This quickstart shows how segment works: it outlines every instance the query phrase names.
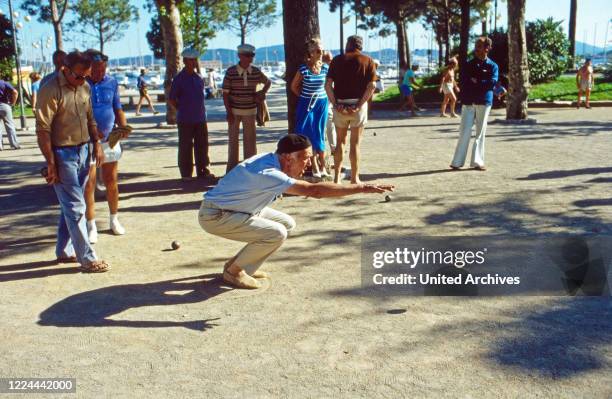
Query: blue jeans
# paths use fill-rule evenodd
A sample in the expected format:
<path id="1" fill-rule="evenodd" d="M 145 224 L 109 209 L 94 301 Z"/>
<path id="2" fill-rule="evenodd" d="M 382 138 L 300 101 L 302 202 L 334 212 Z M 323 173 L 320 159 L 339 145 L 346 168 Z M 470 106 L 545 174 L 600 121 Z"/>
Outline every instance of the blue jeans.
<path id="1" fill-rule="evenodd" d="M 56 253 L 57 257 L 64 257 L 75 256 L 80 264 L 85 265 L 97 259 L 96 255 L 89 242 L 86 228 L 84 190 L 88 178 L 90 157 L 89 146 L 85 144 L 77 147 L 54 148 L 55 161 L 57 166 L 60 182 L 53 186 L 59 202 L 61 211 L 59 220 Z"/>

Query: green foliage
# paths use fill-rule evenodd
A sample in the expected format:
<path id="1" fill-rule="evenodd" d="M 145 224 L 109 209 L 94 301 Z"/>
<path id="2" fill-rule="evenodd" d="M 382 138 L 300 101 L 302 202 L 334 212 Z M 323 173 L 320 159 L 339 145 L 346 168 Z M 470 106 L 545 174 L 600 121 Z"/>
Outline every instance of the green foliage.
<path id="1" fill-rule="evenodd" d="M 604 70 L 602 76 L 602 81 L 607 82 L 612 82 L 612 66 L 608 66 L 607 69 Z"/>
<path id="2" fill-rule="evenodd" d="M 566 69 L 568 53 L 569 43 L 561 27 L 563 21 L 555 21 L 551 18 L 544 20 L 538 20 L 526 23 L 526 29 L 528 58 L 530 77 L 530 83 L 535 84 L 553 80 L 562 74 Z M 499 31 L 489 35 L 493 41 L 493 48 L 488 56 L 495 61 L 500 68 L 500 73 L 505 74 L 508 72 L 508 44 L 507 32 Z"/>
<path id="3" fill-rule="evenodd" d="M 103 51 L 105 43 L 118 40 L 123 36 L 123 31 L 129 27 L 129 23 L 138 19 L 138 9 L 125 0 L 81 0 L 75 3 L 74 8 L 77 18 L 70 23 L 70 27 L 79 26 L 81 33 L 95 37 L 99 40 L 100 50 Z"/>
<path id="4" fill-rule="evenodd" d="M 12 38 L 12 34 L 10 21 L 5 15 L 0 15 L 0 32 L 3 32 L 0 36 L 0 79 L 11 81 L 12 69 L 14 66 L 14 50 Z"/>
<path id="5" fill-rule="evenodd" d="M 51 1 L 47 0 L 23 0 L 20 7 L 30 15 L 33 16 L 38 16 L 38 20 L 45 23 L 52 22 L 52 14 L 50 5 Z M 65 9 L 68 5 L 68 0 L 53 0 L 57 5 L 58 13 Z M 64 15 L 60 15 L 60 21 L 62 16 Z"/>
<path id="6" fill-rule="evenodd" d="M 276 0 L 233 0 L 231 6 L 227 27 L 236 33 L 241 36 L 241 43 L 244 43 L 247 35 L 262 28 L 271 26 L 275 21 L 277 17 Z"/>
<path id="7" fill-rule="evenodd" d="M 526 27 L 530 81 L 534 83 L 549 81 L 561 75 L 565 70 L 567 62 L 569 43 L 561 27 L 563 21 L 555 21 L 551 18 L 544 20 L 539 20 L 527 23 Z"/>
<path id="8" fill-rule="evenodd" d="M 214 38 L 216 33 L 224 29 L 229 17 L 229 7 L 230 5 L 228 0 L 184 0 L 177 5 L 180 13 L 181 29 L 183 36 L 183 42 L 185 47 L 190 46 L 196 48 L 202 55 L 208 47 L 208 40 Z M 156 16 L 151 19 L 149 31 L 146 34 L 149 45 L 154 54 L 155 58 L 160 59 L 165 58 L 162 33 L 158 16 Z M 163 6 L 160 12 L 164 12 Z"/>

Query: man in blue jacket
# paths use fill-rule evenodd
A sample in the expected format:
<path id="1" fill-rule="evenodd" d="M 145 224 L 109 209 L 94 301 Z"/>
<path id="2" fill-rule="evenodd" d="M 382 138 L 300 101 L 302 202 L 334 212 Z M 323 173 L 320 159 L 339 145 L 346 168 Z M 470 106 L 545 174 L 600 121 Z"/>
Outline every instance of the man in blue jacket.
<path id="1" fill-rule="evenodd" d="M 462 105 L 461 116 L 460 133 L 453 159 L 450 166 L 454 170 L 458 170 L 464 165 L 467 153 L 473 125 L 476 124 L 476 133 L 473 146 L 470 166 L 481 171 L 486 170 L 484 158 L 485 148 L 485 137 L 488 116 L 493 102 L 493 90 L 498 78 L 498 65 L 487 57 L 492 45 L 491 39 L 487 37 L 479 37 L 476 42 L 474 57 L 460 68 L 460 92 Z"/>

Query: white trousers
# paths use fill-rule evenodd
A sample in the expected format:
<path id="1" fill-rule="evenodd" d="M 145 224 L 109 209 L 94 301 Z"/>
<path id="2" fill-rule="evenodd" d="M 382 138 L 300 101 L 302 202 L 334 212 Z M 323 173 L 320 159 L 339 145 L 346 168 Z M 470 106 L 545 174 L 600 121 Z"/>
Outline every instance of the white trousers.
<path id="1" fill-rule="evenodd" d="M 487 125 L 487 121 L 491 106 L 489 105 L 463 105 L 461 111 L 460 135 L 457 144 L 453 159 L 451 165 L 455 167 L 461 167 L 464 165 L 467 153 L 473 125 L 476 124 L 475 140 L 472 149 L 472 153 L 470 167 L 485 166 L 485 136 Z"/>
<path id="2" fill-rule="evenodd" d="M 247 242 L 246 246 L 241 249 L 227 264 L 235 263 L 251 276 L 260 267 L 262 263 L 280 247 L 287 237 L 288 232 L 294 229 L 296 224 L 292 217 L 282 212 L 266 207 L 257 215 L 222 210 L 209 202 L 203 201 L 199 214 L 199 222 L 202 228 L 209 233 L 235 241 Z"/>

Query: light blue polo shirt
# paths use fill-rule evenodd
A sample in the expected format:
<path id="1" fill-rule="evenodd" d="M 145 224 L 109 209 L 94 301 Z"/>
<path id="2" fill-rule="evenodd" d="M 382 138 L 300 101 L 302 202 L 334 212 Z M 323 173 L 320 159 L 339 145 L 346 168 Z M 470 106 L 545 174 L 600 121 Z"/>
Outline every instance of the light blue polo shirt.
<path id="1" fill-rule="evenodd" d="M 91 90 L 91 100 L 94 117 L 99 131 L 104 134 L 103 141 L 107 141 L 112 130 L 115 124 L 115 110 L 122 109 L 118 87 L 118 83 L 115 78 L 105 75 L 101 81 L 96 83 L 88 79 Z"/>
<path id="2" fill-rule="evenodd" d="M 204 194 L 204 199 L 223 209 L 252 214 L 256 214 L 271 203 L 297 181 L 282 172 L 278 156 L 274 153 L 264 153 L 252 157 L 244 161 L 235 167 L 218 182 L 217 186 Z"/>

